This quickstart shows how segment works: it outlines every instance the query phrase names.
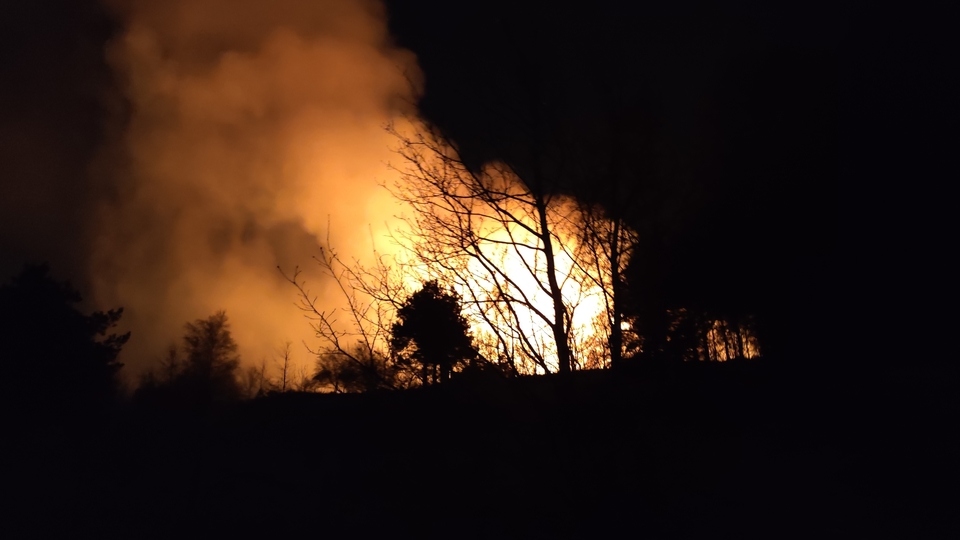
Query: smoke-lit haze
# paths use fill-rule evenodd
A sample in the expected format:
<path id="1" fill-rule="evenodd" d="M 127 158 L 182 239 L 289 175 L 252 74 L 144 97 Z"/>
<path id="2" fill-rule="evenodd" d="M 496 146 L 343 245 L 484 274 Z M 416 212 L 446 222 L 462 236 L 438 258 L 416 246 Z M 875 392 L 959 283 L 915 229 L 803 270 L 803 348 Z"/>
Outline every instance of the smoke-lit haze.
<path id="1" fill-rule="evenodd" d="M 282 341 L 311 339 L 308 323 L 294 305 L 296 292 L 276 269 L 304 268 L 311 291 L 324 298 L 324 283 L 311 259 L 330 233 L 332 244 L 347 258 L 370 255 L 372 237 L 382 234 L 384 222 L 396 212 L 393 201 L 378 183 L 391 180 L 385 162 L 391 158 L 391 138 L 382 127 L 411 103 L 410 81 L 420 78 L 413 55 L 391 45 L 381 4 L 348 0 L 166 0 L 162 2 L 139 0 L 111 4 L 124 29 L 106 51 L 128 109 L 96 168 L 115 188 L 114 197 L 100 208 L 91 266 L 96 304 L 125 307 L 124 323 L 135 331 L 123 355 L 131 376 L 161 355 L 165 345 L 179 338 L 184 322 L 226 310 L 245 359 L 271 358 Z M 310 361 L 299 344 L 295 354 L 301 364 Z"/>

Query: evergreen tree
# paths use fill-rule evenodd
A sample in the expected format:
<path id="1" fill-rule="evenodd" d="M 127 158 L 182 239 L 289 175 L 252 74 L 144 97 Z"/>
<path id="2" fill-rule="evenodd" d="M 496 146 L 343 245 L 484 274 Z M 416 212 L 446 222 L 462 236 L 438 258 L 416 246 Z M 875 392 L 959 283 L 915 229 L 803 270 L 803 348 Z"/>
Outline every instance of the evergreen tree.
<path id="1" fill-rule="evenodd" d="M 462 315 L 460 297 L 453 291 L 444 291 L 436 281 L 429 281 L 418 291 L 409 297 L 398 311 L 398 321 L 393 325 L 391 345 L 395 353 L 421 366 L 424 385 L 430 378 L 434 382 L 448 380 L 454 368 L 463 362 L 471 363 L 475 360 L 477 353 L 469 333 L 469 325 Z"/>
<path id="2" fill-rule="evenodd" d="M 115 398 L 118 390 L 118 372 L 122 366 L 117 360 L 120 350 L 129 338 L 130 333 L 114 334 L 110 332 L 122 316 L 122 308 L 85 315 L 75 305 L 81 302 L 81 295 L 67 283 L 58 282 L 49 276 L 49 268 L 45 265 L 26 266 L 9 284 L 0 287 L 0 356 L 2 391 L 5 398 L 25 404 L 29 402 L 51 410 L 79 412 L 105 406 Z"/>

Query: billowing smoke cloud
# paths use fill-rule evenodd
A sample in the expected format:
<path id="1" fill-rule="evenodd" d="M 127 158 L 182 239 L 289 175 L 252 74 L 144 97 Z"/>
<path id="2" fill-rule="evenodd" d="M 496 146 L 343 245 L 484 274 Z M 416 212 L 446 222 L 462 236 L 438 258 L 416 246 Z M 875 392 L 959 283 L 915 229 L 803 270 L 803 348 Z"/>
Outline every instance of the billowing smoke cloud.
<path id="1" fill-rule="evenodd" d="M 179 337 L 184 323 L 225 308 L 245 359 L 270 357 L 284 340 L 310 340 L 309 325 L 295 305 L 296 292 L 276 269 L 302 266 L 314 294 L 338 300 L 310 260 L 330 234 L 333 245 L 347 258 L 369 256 L 372 242 L 396 209 L 388 193 L 378 185 L 390 179 L 391 138 L 382 127 L 412 103 L 411 82 L 419 78 L 414 55 L 391 45 L 381 4 L 351 0 L 131 0 L 112 4 L 125 29 L 110 45 L 107 56 L 122 86 L 126 115 L 100 166 L 114 187 L 114 198 L 101 208 L 91 266 L 97 304 L 126 306 L 125 320 L 135 333 L 124 356 L 133 375 L 161 354 L 164 346 Z"/>

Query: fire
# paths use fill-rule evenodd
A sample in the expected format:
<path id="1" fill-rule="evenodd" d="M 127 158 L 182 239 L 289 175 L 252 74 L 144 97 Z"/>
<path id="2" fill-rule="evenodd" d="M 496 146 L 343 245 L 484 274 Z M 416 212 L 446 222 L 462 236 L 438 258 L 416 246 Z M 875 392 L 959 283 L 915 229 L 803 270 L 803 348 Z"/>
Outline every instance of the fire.
<path id="1" fill-rule="evenodd" d="M 179 338 L 184 323 L 224 309 L 230 317 L 242 356 L 250 364 L 274 358 L 281 343 L 313 340 L 289 286 L 275 268 L 302 267 L 313 291 L 329 309 L 340 301 L 336 287 L 309 263 L 331 233 L 347 260 L 368 256 L 369 225 L 380 225 L 396 208 L 377 186 L 390 174 L 382 164 L 390 159 L 390 137 L 382 128 L 415 98 L 410 82 L 420 77 L 413 53 L 393 46 L 383 10 L 376 4 L 346 0 L 279 0 L 268 4 L 252 0 L 120 0 L 113 3 L 121 30 L 106 51 L 123 102 L 109 108 L 126 112 L 115 119 L 115 138 L 105 143 L 101 180 L 116 194 L 104 202 L 90 236 L 94 239 L 89 271 L 96 305 L 123 306 L 133 337 L 124 351 L 125 372 L 134 377 Z"/>
<path id="2" fill-rule="evenodd" d="M 242 356 L 256 364 L 286 341 L 314 341 L 287 283 L 275 269 L 300 267 L 323 310 L 335 310 L 344 300 L 336 282 L 309 263 L 322 248 L 337 248 L 345 261 L 376 267 L 368 241 L 374 240 L 378 254 L 399 261 L 403 287 L 413 290 L 425 277 L 441 279 L 461 293 L 479 340 L 491 343 L 491 334 L 505 338 L 488 352 L 546 359 L 538 369 L 555 369 L 555 346 L 548 322 L 554 317 L 553 300 L 544 289 L 546 266 L 536 238 L 525 236 L 521 223 L 476 222 L 474 231 L 486 240 L 474 254 L 450 251 L 452 268 L 428 268 L 407 249 L 380 241 L 393 227 L 390 217 L 397 214 L 397 201 L 379 187 L 403 175 L 383 164 L 397 157 L 390 151 L 395 136 L 383 130 L 384 123 L 412 135 L 424 127 L 405 104 L 416 103 L 420 75 L 412 53 L 396 48 L 389 36 L 385 13 L 348 0 L 283 0 L 270 6 L 251 0 L 172 0 L 165 2 L 123 0 L 116 9 L 123 28 L 107 52 L 128 116 L 117 120 L 116 139 L 108 142 L 104 156 L 122 156 L 114 166 L 104 163 L 104 181 L 115 187 L 116 197 L 103 204 L 95 227 L 91 269 L 95 302 L 105 306 L 123 305 L 134 336 L 123 358 L 134 375 L 178 338 L 183 323 L 223 309 L 230 315 Z M 602 288 L 576 263 L 576 234 L 560 229 L 553 232 L 556 268 L 575 356 L 596 346 L 597 319 L 603 312 Z M 527 195 L 519 178 L 490 175 L 520 201 Z M 428 235 L 409 239 L 421 247 L 435 241 Z M 518 241 L 520 248 L 496 244 L 497 239 Z M 448 146 L 439 152 L 455 154 Z"/>
<path id="3" fill-rule="evenodd" d="M 405 267 L 420 269 L 406 279 L 412 286 L 429 279 L 437 279 L 453 288 L 463 298 L 464 310 L 482 354 L 489 359 L 511 358 L 522 372 L 538 373 L 557 371 L 557 350 L 552 327 L 555 321 L 554 300 L 550 292 L 542 239 L 532 232 L 537 230 L 536 224 L 527 218 L 513 223 L 488 218 L 471 223 L 471 232 L 477 240 L 473 246 L 455 247 L 445 252 L 442 266 L 423 261 L 424 246 L 437 246 L 440 241 L 423 234 L 408 234 Z M 607 326 L 605 293 L 601 285 L 606 280 L 585 264 L 575 234 L 560 227 L 561 220 L 555 220 L 551 236 L 554 252 L 555 273 L 562 293 L 564 320 L 575 367 L 597 367 L 606 365 L 606 334 Z M 570 225 L 572 203 L 558 200 L 553 213 L 566 212 L 564 223 Z"/>
<path id="4" fill-rule="evenodd" d="M 498 249 L 496 245 L 490 245 L 485 250 L 489 259 L 498 262 L 509 285 L 506 292 L 519 299 L 512 307 L 517 312 L 516 323 L 520 332 L 534 340 L 538 348 L 536 352 L 546 359 L 551 368 L 555 370 L 556 345 L 552 341 L 552 330 L 544 316 L 552 321 L 554 317 L 554 301 L 546 285 L 547 281 L 546 266 L 541 253 L 509 246 Z M 577 242 L 569 237 L 559 237 L 554 239 L 557 252 L 554 258 L 556 273 L 560 281 L 572 349 L 582 354 L 587 353 L 598 329 L 595 324 L 596 319 L 605 313 L 602 289 L 576 263 L 571 254 L 576 253 Z M 529 236 L 515 230 L 511 233 L 499 231 L 489 237 L 494 241 L 520 241 L 526 245 L 534 240 Z M 469 266 L 476 280 L 488 273 L 475 258 Z M 489 329 L 479 324 L 475 327 L 478 334 L 489 333 Z"/>

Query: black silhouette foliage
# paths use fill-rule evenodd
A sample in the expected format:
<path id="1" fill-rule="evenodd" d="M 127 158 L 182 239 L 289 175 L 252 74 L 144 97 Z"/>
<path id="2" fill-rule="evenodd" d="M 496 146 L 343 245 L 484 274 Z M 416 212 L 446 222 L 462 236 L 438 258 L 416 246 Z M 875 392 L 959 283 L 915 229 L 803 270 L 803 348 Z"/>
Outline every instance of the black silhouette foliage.
<path id="1" fill-rule="evenodd" d="M 186 356 L 186 365 L 185 372 L 190 376 L 205 379 L 232 379 L 239 364 L 239 356 L 237 352 L 237 345 L 232 336 L 225 311 L 220 311 L 205 319 L 199 319 L 185 325 L 184 341 Z"/>
<path id="2" fill-rule="evenodd" d="M 403 381 L 397 365 L 384 355 L 358 344 L 347 353 L 334 351 L 319 354 L 316 370 L 311 380 L 335 393 L 354 392 L 362 392 L 403 387 Z"/>
<path id="3" fill-rule="evenodd" d="M 239 400 L 243 394 L 239 378 L 240 358 L 237 351 L 238 347 L 232 335 L 226 312 L 220 311 L 212 315 L 186 324 L 182 349 L 172 348 L 162 365 L 163 369 L 159 375 L 151 372 L 146 374 L 135 397 L 142 403 L 199 411 Z"/>
<path id="4" fill-rule="evenodd" d="M 123 314 L 122 308 L 85 315 L 76 306 L 82 299 L 79 293 L 67 283 L 61 283 L 52 278 L 47 265 L 28 265 L 9 283 L 0 288 L 0 349 L 2 353 L 2 391 L 6 398 L 21 403 L 35 403 L 38 409 L 48 408 L 82 412 L 109 405 L 118 392 L 118 372 L 122 366 L 116 358 L 131 334 L 110 333 Z"/>
<path id="5" fill-rule="evenodd" d="M 453 291 L 444 291 L 436 281 L 427 281 L 420 290 L 410 296 L 398 312 L 398 321 L 393 324 L 391 346 L 398 355 L 410 362 L 421 365 L 423 382 L 427 383 L 428 375 L 434 382 L 448 380 L 454 368 L 463 363 L 472 363 L 477 354 L 472 342 L 467 321 L 462 315 L 460 297 Z"/>

